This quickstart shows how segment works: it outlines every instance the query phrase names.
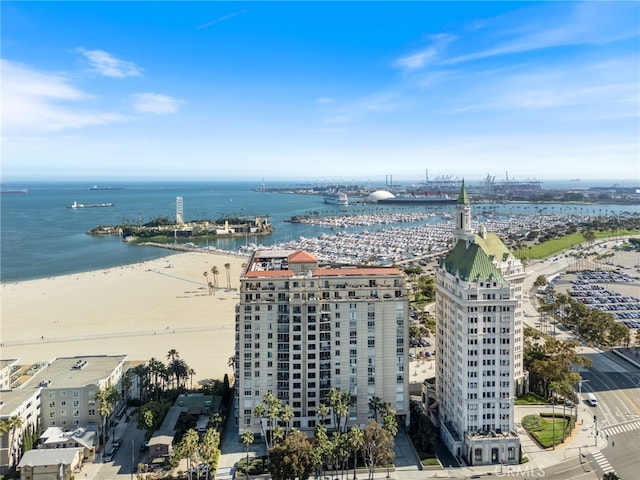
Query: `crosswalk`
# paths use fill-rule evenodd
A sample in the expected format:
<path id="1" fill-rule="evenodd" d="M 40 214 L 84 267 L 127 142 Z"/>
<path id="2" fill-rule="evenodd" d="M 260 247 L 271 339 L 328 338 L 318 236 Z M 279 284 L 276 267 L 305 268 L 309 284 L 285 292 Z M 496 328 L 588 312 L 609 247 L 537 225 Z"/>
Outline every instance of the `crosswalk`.
<path id="1" fill-rule="evenodd" d="M 601 452 L 602 451 L 598 451 L 591 454 L 593 458 L 603 472 L 604 473 L 613 472 L 614 470 L 613 468 L 608 461 Z"/>
<path id="2" fill-rule="evenodd" d="M 640 429 L 640 421 L 633 422 L 622 424 L 602 428 L 601 431 L 607 435 L 622 434 L 620 433 L 628 432 L 633 430 Z"/>

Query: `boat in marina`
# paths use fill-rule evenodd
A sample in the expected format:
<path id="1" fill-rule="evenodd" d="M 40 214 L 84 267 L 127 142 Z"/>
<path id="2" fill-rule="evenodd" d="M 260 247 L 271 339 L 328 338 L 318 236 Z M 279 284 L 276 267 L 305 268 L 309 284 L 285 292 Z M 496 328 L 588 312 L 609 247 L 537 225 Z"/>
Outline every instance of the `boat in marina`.
<path id="1" fill-rule="evenodd" d="M 75 200 L 72 205 L 67 207 L 68 208 L 74 209 L 95 208 L 107 207 L 111 207 L 115 204 L 111 203 L 103 203 L 85 204 L 79 203 Z"/>
<path id="2" fill-rule="evenodd" d="M 324 203 L 336 205 L 348 205 L 348 195 L 343 192 L 332 192 L 328 191 L 323 194 Z"/>

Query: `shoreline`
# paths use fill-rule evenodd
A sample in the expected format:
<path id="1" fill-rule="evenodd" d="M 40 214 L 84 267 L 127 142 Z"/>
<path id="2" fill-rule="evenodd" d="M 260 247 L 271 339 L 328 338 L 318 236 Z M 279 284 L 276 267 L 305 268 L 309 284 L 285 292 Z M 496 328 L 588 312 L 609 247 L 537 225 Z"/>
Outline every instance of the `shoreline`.
<path id="1" fill-rule="evenodd" d="M 19 364 L 48 362 L 57 357 L 92 355 L 127 355 L 127 361 L 147 361 L 152 357 L 165 362 L 168 350 L 175 349 L 190 367 L 195 370 L 194 381 L 206 378 L 219 378 L 232 373 L 227 364 L 228 358 L 235 353 L 235 307 L 239 298 L 239 278 L 245 258 L 209 251 L 179 253 L 153 260 L 111 268 L 17 282 L 1 284 L 2 339 L 0 359 L 18 359 Z M 211 269 L 214 265 L 218 268 L 218 287 L 213 295 L 208 294 L 207 280 L 213 281 Z M 229 264 L 228 278 L 225 264 Z"/>

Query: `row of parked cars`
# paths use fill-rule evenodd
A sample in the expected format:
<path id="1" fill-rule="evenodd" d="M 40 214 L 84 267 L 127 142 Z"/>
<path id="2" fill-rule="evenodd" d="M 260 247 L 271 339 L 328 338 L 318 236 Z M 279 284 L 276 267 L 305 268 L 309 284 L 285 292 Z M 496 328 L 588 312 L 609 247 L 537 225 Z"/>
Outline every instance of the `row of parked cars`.
<path id="1" fill-rule="evenodd" d="M 411 338 L 410 341 L 410 346 L 413 347 L 427 347 L 431 346 L 430 342 L 425 338 Z"/>
<path id="2" fill-rule="evenodd" d="M 103 459 L 104 463 L 112 461 L 118 449 L 120 448 L 121 444 L 121 440 L 114 440 L 112 443 L 110 450 L 105 453 Z"/>

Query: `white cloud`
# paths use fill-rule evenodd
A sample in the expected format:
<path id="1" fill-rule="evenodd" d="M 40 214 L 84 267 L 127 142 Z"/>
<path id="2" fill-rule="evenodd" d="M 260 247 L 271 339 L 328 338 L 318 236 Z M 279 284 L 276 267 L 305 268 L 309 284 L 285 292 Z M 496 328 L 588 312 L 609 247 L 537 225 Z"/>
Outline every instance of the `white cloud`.
<path id="1" fill-rule="evenodd" d="M 141 76 L 141 69 L 132 62 L 121 60 L 102 50 L 87 50 L 80 47 L 76 50 L 87 58 L 92 71 L 103 76 L 115 78 L 123 78 L 131 76 Z"/>
<path id="2" fill-rule="evenodd" d="M 132 105 L 135 110 L 141 113 L 152 113 L 160 115 L 175 113 L 179 108 L 182 102 L 175 98 L 166 95 L 151 93 L 140 93 L 132 95 Z"/>
<path id="3" fill-rule="evenodd" d="M 335 103 L 335 99 L 330 97 L 320 97 L 316 99 L 316 103 L 321 104 L 330 104 Z"/>
<path id="4" fill-rule="evenodd" d="M 395 63 L 396 66 L 406 70 L 414 70 L 422 68 L 429 64 L 438 60 L 442 52 L 446 46 L 456 39 L 454 36 L 449 34 L 436 34 L 429 37 L 431 44 L 425 48 L 398 59 Z"/>
<path id="5" fill-rule="evenodd" d="M 113 112 L 101 112 L 86 110 L 78 110 L 77 105 L 90 100 L 94 100 L 92 96 L 75 87 L 64 74 L 39 71 L 19 63 L 3 59 L 1 63 L 2 73 L 2 91 L 3 105 L 2 109 L 3 131 L 4 135 L 31 135 L 64 130 L 124 121 L 126 116 Z"/>
<path id="6" fill-rule="evenodd" d="M 484 49 L 443 60 L 443 64 L 454 64 L 509 54 L 528 52 L 548 48 L 576 45 L 591 45 L 606 44 L 622 40 L 638 37 L 640 29 L 637 19 L 640 12 L 636 2 L 599 2 L 587 1 L 578 3 L 562 2 L 550 2 L 519 10 L 487 21 L 491 26 L 493 34 L 470 44 L 486 44 L 491 45 Z"/>

